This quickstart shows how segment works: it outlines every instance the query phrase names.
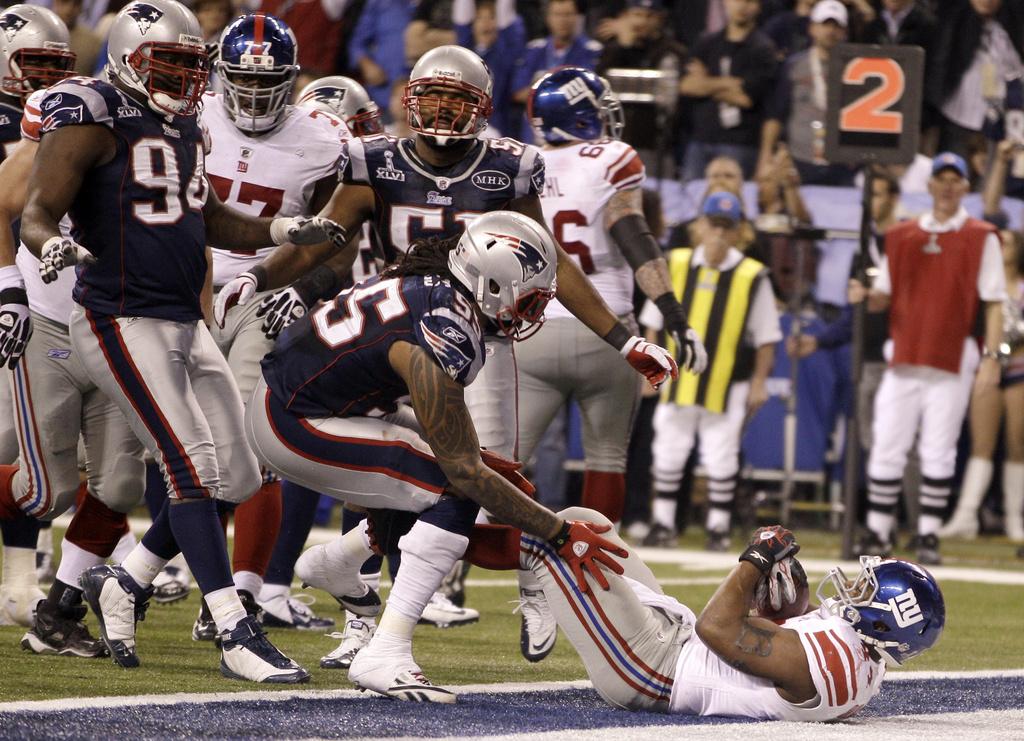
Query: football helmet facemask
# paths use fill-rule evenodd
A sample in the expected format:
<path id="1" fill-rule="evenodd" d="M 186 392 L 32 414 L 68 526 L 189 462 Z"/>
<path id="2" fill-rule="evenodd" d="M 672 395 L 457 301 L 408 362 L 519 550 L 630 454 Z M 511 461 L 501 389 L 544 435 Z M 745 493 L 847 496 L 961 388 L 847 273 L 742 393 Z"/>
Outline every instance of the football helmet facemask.
<path id="1" fill-rule="evenodd" d="M 449 146 L 463 140 L 476 138 L 487 125 L 487 119 L 492 111 L 492 76 L 485 62 L 472 51 L 459 46 L 445 45 L 428 51 L 414 64 L 402 101 L 410 128 L 437 146 Z"/>
<path id="2" fill-rule="evenodd" d="M 336 115 L 345 122 L 353 136 L 366 136 L 382 133 L 384 129 L 380 109 L 361 84 L 350 78 L 342 76 L 329 76 L 314 81 L 305 86 L 301 91 L 296 105 L 311 109 L 324 111 Z"/>
<path id="3" fill-rule="evenodd" d="M 533 334 L 542 325 L 544 309 L 556 292 L 557 250 L 550 233 L 536 222 L 522 214 L 510 211 L 495 211 L 474 218 L 449 254 L 449 268 L 456 280 L 469 290 L 484 314 L 505 335 L 515 340 L 521 340 Z"/>
<path id="4" fill-rule="evenodd" d="M 624 127 L 622 106 L 605 79 L 586 69 L 575 67 L 561 67 L 544 76 L 533 85 L 528 99 L 527 114 L 539 138 L 549 143 L 588 141 L 604 138 L 619 139 Z"/>
<path id="5" fill-rule="evenodd" d="M 817 595 L 821 603 L 829 612 L 851 624 L 863 642 L 871 647 L 891 666 L 899 666 L 933 646 L 938 640 L 944 628 L 945 618 L 944 598 L 936 581 L 924 568 L 910 562 L 873 556 L 861 556 L 861 570 L 857 577 L 850 581 L 839 567 L 830 570 L 818 586 Z"/>
<path id="6" fill-rule="evenodd" d="M 222 31 L 219 47 L 219 58 L 216 64 L 217 77 L 223 89 L 223 102 L 230 117 L 240 130 L 252 133 L 266 132 L 276 127 L 283 119 L 286 107 L 290 101 L 299 67 L 297 60 L 298 45 L 293 31 L 280 19 L 260 12 L 237 18 Z"/>
<path id="7" fill-rule="evenodd" d="M 108 39 L 108 77 L 143 95 L 153 110 L 162 114 L 192 116 L 198 111 L 209 73 L 209 63 L 198 21 L 191 11 L 175 0 L 139 0 L 124 7 L 113 20 Z"/>
<path id="8" fill-rule="evenodd" d="M 52 85 L 61 80 L 74 75 L 73 67 L 77 56 L 69 50 L 69 32 L 62 20 L 51 9 L 20 3 L 7 9 L 0 16 L 0 85 L 3 93 L 20 98 L 23 104 L 32 92 Z"/>

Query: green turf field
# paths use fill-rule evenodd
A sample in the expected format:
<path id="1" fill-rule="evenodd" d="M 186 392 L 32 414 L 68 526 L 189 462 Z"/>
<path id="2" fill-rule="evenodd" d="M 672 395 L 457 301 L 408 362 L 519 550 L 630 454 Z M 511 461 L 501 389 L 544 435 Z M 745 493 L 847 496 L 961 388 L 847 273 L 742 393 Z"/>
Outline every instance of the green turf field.
<path id="1" fill-rule="evenodd" d="M 212 644 L 192 642 L 189 633 L 199 605 L 196 590 L 184 601 L 165 606 L 153 604 L 139 630 L 139 655 L 143 666 L 134 670 L 121 670 L 108 659 L 91 660 L 36 656 L 22 650 L 18 644 L 24 628 L 0 626 L 0 701 L 43 699 L 82 696 L 253 690 L 257 685 L 223 679 L 218 672 L 219 655 Z M 585 679 L 581 663 L 563 637 L 547 660 L 531 666 L 518 654 L 519 616 L 512 614 L 517 591 L 511 584 L 512 573 L 474 570 L 471 579 L 499 582 L 470 588 L 468 604 L 482 612 L 479 624 L 444 630 L 420 625 L 414 643 L 417 658 L 428 677 L 436 683 L 455 684 Z M 938 646 L 912 663 L 913 670 L 1024 669 L 1024 636 L 1019 629 L 1024 586 L 1005 586 L 949 580 L 940 582 L 947 601 L 947 628 Z M 272 630 L 269 635 L 282 650 L 313 672 L 312 689 L 350 688 L 344 671 L 319 669 L 318 658 L 334 649 L 339 642 L 318 632 Z M 998 569 L 1022 569 L 1013 546 L 1000 538 L 943 545 L 947 564 Z M 836 535 L 801 530 L 802 558 L 835 558 L 839 555 Z M 675 584 L 665 589 L 698 612 L 715 588 L 711 585 Z M 725 575 L 726 571 L 686 570 L 675 564 L 654 564 L 653 569 L 658 578 L 674 580 Z M 314 611 L 341 619 L 341 612 L 327 594 L 313 592 L 318 599 Z M 700 539 L 696 534 L 683 540 L 686 547 L 699 548 Z M 822 574 L 809 568 L 812 589 Z M 90 629 L 98 635 L 95 618 L 89 615 Z"/>

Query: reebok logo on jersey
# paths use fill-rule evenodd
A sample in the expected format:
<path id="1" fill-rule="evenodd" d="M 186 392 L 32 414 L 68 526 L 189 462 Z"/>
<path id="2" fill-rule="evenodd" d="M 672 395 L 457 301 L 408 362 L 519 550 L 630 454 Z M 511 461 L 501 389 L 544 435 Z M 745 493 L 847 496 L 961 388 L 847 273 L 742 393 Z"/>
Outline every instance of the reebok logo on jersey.
<path id="1" fill-rule="evenodd" d="M 511 179 L 507 174 L 494 170 L 486 170 L 474 174 L 470 181 L 478 188 L 488 191 L 499 191 L 508 188 L 511 184 Z"/>
<path id="2" fill-rule="evenodd" d="M 151 5 L 144 3 L 136 3 L 128 7 L 130 8 L 125 12 L 136 21 L 139 27 L 141 35 L 145 35 L 154 23 L 158 22 L 164 14 L 161 10 Z"/>
<path id="3" fill-rule="evenodd" d="M 13 13 L 7 12 L 0 19 L 0 28 L 4 33 L 8 41 L 11 41 L 24 26 L 28 24 L 27 20 Z"/>
<path id="4" fill-rule="evenodd" d="M 763 555 L 756 551 L 751 551 L 749 555 L 752 557 L 756 558 L 762 562 L 766 564 L 768 563 L 767 559 Z"/>
<path id="5" fill-rule="evenodd" d="M 450 326 L 447 326 L 442 329 L 442 335 L 452 340 L 457 343 L 461 343 L 465 342 L 467 338 L 464 334 L 454 327 Z"/>
<path id="6" fill-rule="evenodd" d="M 67 349 L 58 349 L 54 348 L 47 351 L 47 357 L 55 359 L 66 360 L 71 356 L 71 350 Z"/>
<path id="7" fill-rule="evenodd" d="M 445 336 L 446 332 L 443 329 L 441 335 L 436 334 L 421 321 L 420 325 L 425 339 L 440 366 L 452 379 L 457 380 L 462 372 L 471 362 L 470 358 L 453 342 Z"/>
<path id="8" fill-rule="evenodd" d="M 586 554 L 589 549 L 589 544 L 585 542 L 579 541 L 573 542 L 572 549 L 573 553 L 579 558 L 581 558 Z"/>
<path id="9" fill-rule="evenodd" d="M 47 99 L 43 105 L 41 110 L 48 111 L 58 106 L 63 102 L 63 98 L 62 94 L 58 93 L 58 94 Z"/>

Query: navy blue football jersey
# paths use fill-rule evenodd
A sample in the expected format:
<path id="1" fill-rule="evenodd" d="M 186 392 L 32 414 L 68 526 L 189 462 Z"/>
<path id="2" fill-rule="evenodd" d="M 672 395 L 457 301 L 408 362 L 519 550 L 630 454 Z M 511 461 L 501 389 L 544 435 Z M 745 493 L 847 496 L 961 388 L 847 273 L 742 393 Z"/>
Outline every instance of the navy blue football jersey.
<path id="1" fill-rule="evenodd" d="M 0 97 L 0 163 L 8 157 L 12 149 L 19 143 L 21 136 L 21 120 L 24 110 L 16 103 L 16 99 L 5 95 Z"/>
<path id="2" fill-rule="evenodd" d="M 379 275 L 342 292 L 287 328 L 262 363 L 264 378 L 277 399 L 293 413 L 306 417 L 370 415 L 395 411 L 397 400 L 409 393 L 403 379 L 393 371 L 387 357 L 393 343 L 403 341 L 420 346 L 448 375 L 463 386 L 472 382 L 484 362 L 483 338 L 473 300 L 447 280 L 433 275 L 382 279 Z"/>
<path id="3" fill-rule="evenodd" d="M 538 148 L 510 139 L 485 139 L 478 141 L 462 160 L 447 168 L 436 168 L 426 163 L 416 154 L 413 139 L 399 139 L 384 134 L 350 140 L 344 145 L 339 166 L 341 183 L 369 185 L 375 191 L 377 207 L 371 232 L 375 250 L 387 264 L 393 263 L 417 239 L 429 237 L 444 238 L 461 234 L 468 222 L 480 214 L 506 208 L 511 200 L 530 195 L 538 195 L 543 191 L 545 178 L 543 158 Z"/>
<path id="4" fill-rule="evenodd" d="M 195 117 L 167 117 L 158 115 L 108 83 L 80 76 L 57 84 L 49 89 L 41 104 L 41 135 L 66 126 L 93 124 L 107 126 L 116 136 L 116 154 L 110 162 L 89 170 L 69 211 L 73 224 L 72 236 L 98 259 L 94 264 L 79 267 L 73 298 L 88 309 L 104 315 L 143 316 L 180 321 L 201 320 L 200 294 L 206 274 L 204 206 L 207 195 L 202 134 Z"/>

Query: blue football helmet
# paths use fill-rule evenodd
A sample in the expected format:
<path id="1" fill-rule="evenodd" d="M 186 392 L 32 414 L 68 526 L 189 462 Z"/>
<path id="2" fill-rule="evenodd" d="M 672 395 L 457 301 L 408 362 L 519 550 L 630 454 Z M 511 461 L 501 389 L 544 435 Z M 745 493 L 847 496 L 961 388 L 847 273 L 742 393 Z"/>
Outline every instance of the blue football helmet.
<path id="1" fill-rule="evenodd" d="M 223 101 L 230 117 L 240 130 L 252 133 L 266 132 L 277 126 L 284 117 L 286 107 L 290 101 L 299 66 L 297 62 L 298 45 L 294 33 L 284 22 L 273 16 L 261 12 L 239 17 L 225 28 L 220 39 L 219 59 L 216 64 L 216 70 L 223 92 Z"/>
<path id="2" fill-rule="evenodd" d="M 817 595 L 822 604 L 834 615 L 850 623 L 864 643 L 870 646 L 891 666 L 899 666 L 933 646 L 938 640 L 944 628 L 945 618 L 944 598 L 936 581 L 925 569 L 916 564 L 895 559 L 884 560 L 876 556 L 861 556 L 861 573 L 851 582 L 838 566 L 828 572 L 818 587 Z"/>
<path id="3" fill-rule="evenodd" d="M 624 126 L 622 107 L 607 81 L 590 70 L 577 67 L 561 67 L 547 74 L 533 85 L 528 101 L 527 114 L 538 136 L 548 143 L 559 143 L 595 140 L 605 138 L 619 139 Z"/>

